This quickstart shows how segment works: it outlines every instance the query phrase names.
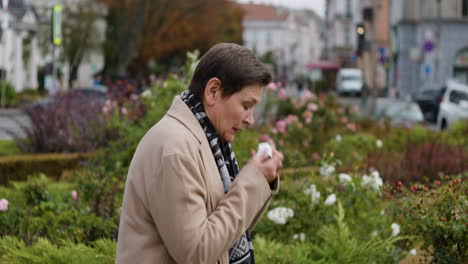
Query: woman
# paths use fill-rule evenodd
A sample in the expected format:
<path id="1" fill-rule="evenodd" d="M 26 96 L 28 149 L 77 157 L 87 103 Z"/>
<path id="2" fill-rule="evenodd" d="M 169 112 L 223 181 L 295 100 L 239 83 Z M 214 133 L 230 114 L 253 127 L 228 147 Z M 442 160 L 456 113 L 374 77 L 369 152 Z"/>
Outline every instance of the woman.
<path id="1" fill-rule="evenodd" d="M 234 44 L 223 43 L 213 47 L 201 58 L 187 91 L 176 97 L 166 115 L 148 131 L 138 146 L 128 171 L 120 222 L 116 263 L 254 263 L 254 256 L 249 233 L 265 211 L 273 194 L 278 191 L 278 174 L 282 166 L 283 155 L 274 149 L 272 157 L 253 157 L 240 172 L 230 144 L 237 132 L 254 123 L 253 108 L 261 98 L 263 87 L 272 80 L 268 70 L 247 48 Z"/>

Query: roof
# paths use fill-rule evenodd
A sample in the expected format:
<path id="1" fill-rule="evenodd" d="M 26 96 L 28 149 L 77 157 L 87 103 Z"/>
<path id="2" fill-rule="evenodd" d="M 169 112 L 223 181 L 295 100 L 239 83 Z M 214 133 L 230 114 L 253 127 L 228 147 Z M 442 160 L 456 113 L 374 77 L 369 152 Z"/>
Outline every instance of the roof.
<path id="1" fill-rule="evenodd" d="M 241 6 L 245 12 L 244 16 L 244 20 L 269 20 L 273 21 L 277 20 L 281 21 L 286 19 L 289 13 L 287 10 L 280 8 L 275 7 L 271 5 L 251 4 L 241 4 Z"/>

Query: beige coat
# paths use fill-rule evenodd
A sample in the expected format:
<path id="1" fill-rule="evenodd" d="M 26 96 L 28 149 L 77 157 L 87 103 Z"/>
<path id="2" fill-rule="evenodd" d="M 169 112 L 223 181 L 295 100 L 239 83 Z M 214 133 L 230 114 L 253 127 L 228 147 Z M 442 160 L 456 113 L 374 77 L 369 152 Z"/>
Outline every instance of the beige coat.
<path id="1" fill-rule="evenodd" d="M 138 145 L 129 169 L 121 213 L 116 261 L 123 264 L 164 263 L 223 263 L 228 264 L 228 250 L 246 229 L 252 229 L 264 213 L 273 194 L 278 191 L 279 184 L 272 190 L 261 172 L 251 165 L 247 165 L 239 172 L 228 193 L 224 194 L 221 178 L 205 133 L 191 111 L 180 98 L 176 97 L 165 117 L 150 129 Z"/>

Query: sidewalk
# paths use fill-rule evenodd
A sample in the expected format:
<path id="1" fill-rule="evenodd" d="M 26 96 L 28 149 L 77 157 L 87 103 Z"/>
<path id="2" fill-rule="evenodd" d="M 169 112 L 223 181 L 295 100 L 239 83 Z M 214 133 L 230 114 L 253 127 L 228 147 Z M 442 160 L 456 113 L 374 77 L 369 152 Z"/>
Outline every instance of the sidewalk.
<path id="1" fill-rule="evenodd" d="M 23 110 L 22 110 L 18 108 L 5 108 L 7 109 L 0 108 L 0 116 L 4 117 L 13 116 L 23 115 Z"/>

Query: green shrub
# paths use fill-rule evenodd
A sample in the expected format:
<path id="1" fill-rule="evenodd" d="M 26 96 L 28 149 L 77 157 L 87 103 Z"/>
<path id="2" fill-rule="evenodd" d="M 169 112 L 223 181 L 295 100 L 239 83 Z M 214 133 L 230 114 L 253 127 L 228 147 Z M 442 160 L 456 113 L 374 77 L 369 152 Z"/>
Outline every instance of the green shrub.
<path id="1" fill-rule="evenodd" d="M 281 178 L 281 190 L 271 202 L 270 208 L 282 207 L 291 208 L 294 212 L 294 217 L 290 218 L 284 225 L 275 223 L 267 217 L 263 217 L 254 230 L 254 234 L 260 235 L 268 239 L 272 239 L 284 243 L 288 243 L 292 241 L 295 234 L 305 233 L 306 241 L 317 243 L 319 240 L 319 230 L 324 226 L 330 225 L 336 221 L 334 215 L 336 206 L 327 206 L 324 202 L 330 195 L 334 194 L 337 200 L 341 202 L 347 214 L 347 224 L 353 232 L 353 236 L 358 239 L 364 240 L 368 239 L 371 234 L 376 234 L 381 237 L 385 237 L 391 233 L 390 228 L 392 221 L 391 217 L 386 214 L 382 214 L 386 206 L 383 201 L 380 192 L 375 190 L 362 187 L 361 185 L 362 179 L 356 175 L 350 175 L 352 181 L 347 183 L 340 182 L 339 177 L 335 172 L 330 176 L 321 176 L 308 172 L 297 172 L 305 176 L 297 177 L 290 175 Z M 316 192 L 320 192 L 320 196 L 315 198 L 308 192 L 313 184 Z"/>
<path id="2" fill-rule="evenodd" d="M 464 146 L 468 151 L 468 120 L 460 120 L 454 124 L 449 127 L 448 129 L 443 132 L 444 141 L 451 145 L 460 146 Z"/>
<path id="3" fill-rule="evenodd" d="M 283 243 L 273 240 L 265 238 L 261 236 L 256 236 L 253 242 L 254 242 L 255 262 L 261 264 L 277 264 L 290 263 L 305 264 L 312 263 L 309 256 L 310 254 L 310 249 L 307 244 L 299 243 Z"/>
<path id="4" fill-rule="evenodd" d="M 17 97 L 16 92 L 14 88 L 11 84 L 7 82 L 5 86 L 5 100 L 6 106 L 13 106 L 17 104 Z M 3 88 L 4 82 L 5 81 L 0 80 L 0 96 Z"/>
<path id="5" fill-rule="evenodd" d="M 425 263 L 465 263 L 468 250 L 468 229 L 467 225 L 468 219 L 468 212 L 466 211 L 468 186 L 466 179 L 468 172 L 460 175 L 452 177 L 445 176 L 441 180 L 435 181 L 430 186 L 418 185 L 411 186 L 411 188 L 400 187 L 398 189 L 402 196 L 398 200 L 394 201 L 394 208 L 393 212 L 395 216 L 401 218 L 402 228 L 406 233 L 413 235 L 417 237 L 417 242 L 423 242 L 422 248 L 426 250 L 430 255 L 426 257 Z"/>
<path id="6" fill-rule="evenodd" d="M 8 210 L 0 212 L 0 236 L 16 236 L 20 237 L 27 243 L 31 243 L 42 237 L 46 237 L 52 242 L 58 244 L 64 239 L 83 243 L 89 243 L 100 238 L 111 238 L 116 239 L 117 231 L 117 218 L 107 219 L 103 217 L 99 217 L 90 211 L 89 205 L 80 199 L 82 194 L 78 191 L 75 197 L 72 194 L 73 185 L 60 183 L 61 184 L 54 184 L 44 175 L 39 175 L 39 177 L 32 177 L 26 182 L 14 182 L 12 189 L 0 188 L 0 197 L 9 201 Z"/>
<path id="7" fill-rule="evenodd" d="M 0 157 L 3 156 L 9 156 L 16 155 L 20 154 L 20 150 L 18 148 L 12 140 L 0 140 Z"/>
<path id="8" fill-rule="evenodd" d="M 317 233 L 317 240 L 311 243 L 307 238 L 302 242 L 298 240 L 291 243 L 284 242 L 280 242 L 260 236 L 256 236 L 254 240 L 254 247 L 256 254 L 256 262 L 261 263 L 333 263 L 339 264 L 344 263 L 397 263 L 402 256 L 402 250 L 395 245 L 398 241 L 409 238 L 401 236 L 393 237 L 389 235 L 384 239 L 379 236 L 358 238 L 350 229 L 345 221 L 345 216 L 344 209 L 338 201 L 338 211 L 333 221 L 326 225 L 315 227 L 320 230 Z"/>
<path id="9" fill-rule="evenodd" d="M 63 171 L 76 169 L 80 165 L 80 161 L 84 161 L 93 154 L 38 154 L 36 155 L 24 155 L 0 157 L 0 185 L 6 185 L 10 181 L 17 181 L 26 180 L 29 174 L 30 175 L 38 173 L 43 173 L 55 179 L 59 179 L 61 176 Z"/>
<path id="10" fill-rule="evenodd" d="M 32 245 L 28 246 L 21 240 L 15 237 L 7 236 L 0 239 L 0 263 L 35 264 L 41 264 L 45 263 L 56 264 L 66 264 L 70 263 L 79 264 L 95 264 L 115 263 L 116 242 L 106 239 L 98 240 L 94 242 L 89 246 L 80 243 L 76 244 L 70 241 L 61 241 L 60 245 L 55 245 L 44 238 L 39 238 L 37 242 Z"/>
<path id="11" fill-rule="evenodd" d="M 333 152 L 336 158 L 342 161 L 344 167 L 351 168 L 355 167 L 359 167 L 362 162 L 369 152 L 378 150 L 378 139 L 374 136 L 369 134 L 363 133 L 356 133 L 358 134 L 342 135 L 338 135 L 327 143 L 324 148 L 326 152 Z"/>

